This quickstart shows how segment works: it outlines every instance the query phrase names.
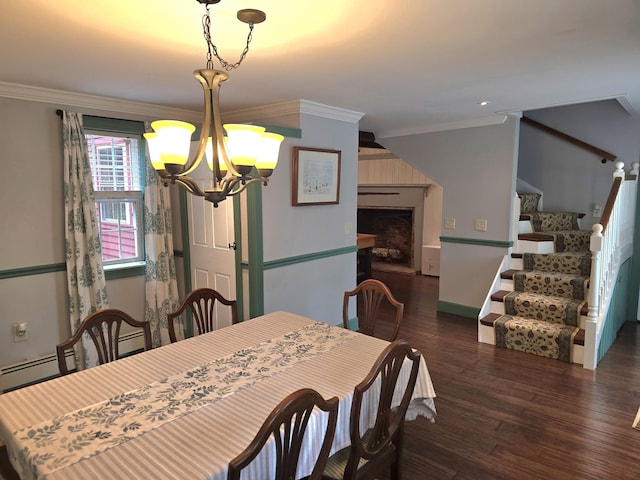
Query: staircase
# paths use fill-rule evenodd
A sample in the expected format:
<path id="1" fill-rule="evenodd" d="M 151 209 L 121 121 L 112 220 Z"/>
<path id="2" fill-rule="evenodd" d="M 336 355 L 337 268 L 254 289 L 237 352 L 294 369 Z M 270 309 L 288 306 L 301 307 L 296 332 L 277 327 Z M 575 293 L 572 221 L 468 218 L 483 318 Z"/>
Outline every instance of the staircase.
<path id="1" fill-rule="evenodd" d="M 518 253 L 511 254 L 510 268 L 501 270 L 499 288 L 491 293 L 491 313 L 479 319 L 479 340 L 501 347 L 568 362 L 583 363 L 585 324 L 588 318 L 588 293 L 591 270 L 591 253 L 589 249 L 591 231 L 580 230 L 579 221 L 583 214 L 571 212 L 540 212 L 541 195 L 536 193 L 519 194 L 520 208 Z"/>

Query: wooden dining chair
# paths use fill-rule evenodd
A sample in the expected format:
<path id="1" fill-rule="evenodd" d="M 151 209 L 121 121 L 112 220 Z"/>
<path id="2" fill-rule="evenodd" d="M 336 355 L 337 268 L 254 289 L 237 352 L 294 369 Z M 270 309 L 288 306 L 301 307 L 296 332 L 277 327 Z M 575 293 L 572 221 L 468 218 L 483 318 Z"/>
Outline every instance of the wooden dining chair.
<path id="1" fill-rule="evenodd" d="M 365 334 L 382 338 L 389 341 L 394 341 L 397 337 L 403 315 L 404 308 L 404 304 L 396 300 L 387 286 L 381 281 L 374 279 L 368 279 L 363 281 L 353 290 L 344 292 L 343 307 L 343 327 L 349 329 L 349 314 L 348 310 L 351 297 L 355 298 L 358 303 L 358 331 Z M 380 335 L 379 321 L 381 317 L 380 310 L 383 300 L 386 300 L 394 312 L 390 335 Z"/>
<path id="2" fill-rule="evenodd" d="M 262 450 L 271 436 L 275 440 L 276 466 L 274 480 L 291 480 L 296 478 L 299 457 L 305 433 L 312 411 L 316 408 L 328 413 L 327 425 L 321 447 L 312 472 L 308 478 L 310 480 L 320 480 L 329 455 L 336 427 L 339 400 L 336 396 L 326 400 L 315 390 L 308 388 L 303 388 L 285 397 L 271 412 L 247 448 L 229 463 L 227 480 L 239 480 L 242 470 L 249 465 Z M 269 478 L 262 476 L 263 479 Z"/>
<path id="3" fill-rule="evenodd" d="M 65 355 L 67 350 L 71 349 L 81 338 L 86 331 L 95 345 L 98 356 L 99 364 L 102 364 L 117 360 L 119 356 L 119 339 L 120 329 L 123 322 L 133 327 L 142 329 L 144 336 L 144 350 L 150 350 L 152 346 L 152 341 L 150 325 L 148 321 L 138 321 L 123 311 L 115 309 L 105 309 L 94 312 L 85 318 L 70 339 L 57 345 L 56 352 L 60 374 L 65 375 L 70 373 L 67 367 Z"/>
<path id="4" fill-rule="evenodd" d="M 217 301 L 231 309 L 231 320 L 232 324 L 238 323 L 238 309 L 236 300 L 228 300 L 221 294 L 214 289 L 206 288 L 201 288 L 193 291 L 185 298 L 177 310 L 167 315 L 169 336 L 172 343 L 177 341 L 175 323 L 177 318 L 189 307 L 199 334 L 206 333 L 216 329 L 216 324 L 215 303 Z"/>
<path id="5" fill-rule="evenodd" d="M 392 343 L 381 353 L 364 380 L 355 387 L 350 415 L 350 431 L 351 445 L 337 452 L 329 458 L 322 479 L 362 479 L 385 478 L 388 471 L 391 479 L 401 480 L 401 468 L 405 417 L 416 383 L 420 360 L 420 353 L 414 350 L 406 340 L 399 340 Z M 374 426 L 365 431 L 360 421 L 361 412 L 363 408 L 363 399 L 368 398 L 368 402 L 374 402 L 379 387 L 377 414 Z M 392 402 L 405 360 L 407 360 L 411 370 L 403 374 L 402 378 L 408 378 L 407 384 L 403 384 L 402 399 L 395 408 Z"/>

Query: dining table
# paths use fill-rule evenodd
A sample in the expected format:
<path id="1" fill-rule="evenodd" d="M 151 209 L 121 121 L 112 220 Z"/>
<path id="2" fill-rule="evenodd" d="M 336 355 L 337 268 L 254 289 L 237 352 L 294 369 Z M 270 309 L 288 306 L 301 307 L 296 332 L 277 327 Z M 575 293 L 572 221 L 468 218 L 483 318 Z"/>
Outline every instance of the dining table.
<path id="1" fill-rule="evenodd" d="M 349 419 L 354 387 L 365 377 L 389 342 L 289 312 L 276 311 L 220 329 L 6 393 L 0 395 L 0 441 L 5 443 L 10 461 L 21 479 L 79 480 L 94 479 L 226 479 L 228 462 L 247 447 L 270 412 L 288 394 L 305 387 L 313 388 L 325 398 L 339 397 L 338 419 L 331 454 L 350 444 Z M 421 355 L 418 375 L 406 421 L 421 417 L 435 421 L 435 394 L 425 358 Z M 310 421 L 298 465 L 299 479 L 311 472 L 326 423 L 326 414 L 316 409 Z M 249 467 L 246 478 L 259 479 L 271 477 L 275 463 L 275 450 L 271 444 Z M 366 400 L 364 425 L 374 425 L 376 392 Z M 410 366 L 407 361 L 400 375 L 399 385 L 408 381 Z M 398 404 L 402 393 L 398 387 L 393 401 Z"/>

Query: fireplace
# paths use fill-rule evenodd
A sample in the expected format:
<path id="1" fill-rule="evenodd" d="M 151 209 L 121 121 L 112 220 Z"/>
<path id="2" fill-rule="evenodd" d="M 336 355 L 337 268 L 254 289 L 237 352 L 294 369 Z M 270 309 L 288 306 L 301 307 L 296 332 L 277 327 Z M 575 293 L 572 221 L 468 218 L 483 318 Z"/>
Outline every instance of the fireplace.
<path id="1" fill-rule="evenodd" d="M 372 208 L 358 208 L 357 225 L 357 233 L 376 234 L 375 245 L 372 250 L 372 268 L 387 266 L 394 266 L 410 268 L 414 268 L 414 208 L 406 207 L 387 208 L 383 207 L 376 207 Z"/>

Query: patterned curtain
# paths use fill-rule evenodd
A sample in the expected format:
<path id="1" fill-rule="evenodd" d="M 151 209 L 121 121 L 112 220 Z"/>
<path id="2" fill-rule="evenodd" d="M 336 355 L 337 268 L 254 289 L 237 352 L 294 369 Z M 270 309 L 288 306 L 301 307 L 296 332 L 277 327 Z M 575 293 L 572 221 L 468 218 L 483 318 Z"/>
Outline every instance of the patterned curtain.
<path id="1" fill-rule="evenodd" d="M 144 230 L 146 263 L 145 272 L 145 319 L 150 322 L 154 347 L 170 343 L 167 324 L 167 314 L 177 309 L 179 305 L 179 298 L 173 250 L 172 226 L 169 191 L 161 185 L 160 179 L 151 165 L 147 151 L 145 171 L 144 216 Z"/>
<path id="2" fill-rule="evenodd" d="M 106 284 L 103 268 L 101 247 L 97 222 L 91 172 L 88 151 L 82 124 L 82 114 L 64 111 L 63 115 L 64 195 L 66 234 L 66 259 L 70 322 L 72 334 L 76 331 L 83 319 L 96 310 L 108 308 Z M 92 342 L 87 334 L 75 347 L 75 362 L 78 369 L 87 368 L 98 364 L 98 357 Z"/>

